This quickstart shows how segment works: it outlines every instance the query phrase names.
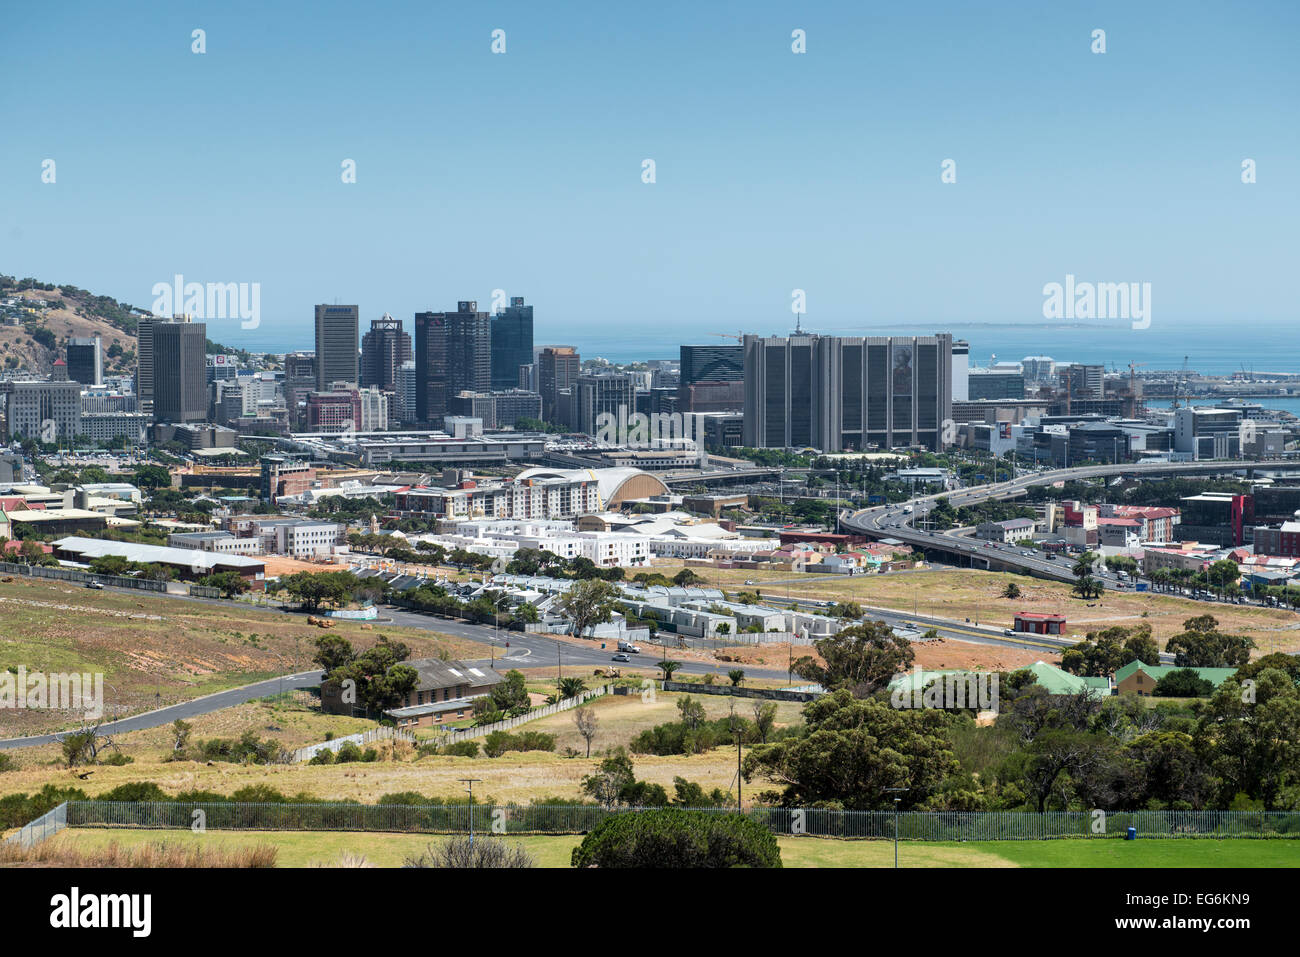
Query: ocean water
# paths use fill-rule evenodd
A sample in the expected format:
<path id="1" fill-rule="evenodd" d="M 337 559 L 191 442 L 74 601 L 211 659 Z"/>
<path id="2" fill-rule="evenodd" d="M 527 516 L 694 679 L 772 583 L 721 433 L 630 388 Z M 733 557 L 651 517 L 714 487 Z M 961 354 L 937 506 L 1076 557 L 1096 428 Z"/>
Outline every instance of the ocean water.
<path id="1" fill-rule="evenodd" d="M 1181 370 L 1185 356 L 1188 370 L 1198 374 L 1223 375 L 1244 371 L 1260 375 L 1271 372 L 1300 374 L 1300 316 L 1294 322 L 1227 320 L 1220 324 L 1171 322 L 1154 319 L 1148 329 L 1132 329 L 1129 323 L 1088 324 L 1071 322 L 903 323 L 848 327 L 822 327 L 805 321 L 807 331 L 825 334 L 860 335 L 928 335 L 945 331 L 969 342 L 971 367 L 988 365 L 993 359 L 1015 361 L 1031 355 L 1046 355 L 1060 362 L 1101 363 L 1109 370 L 1126 371 L 1131 361 L 1143 372 Z M 596 328 L 549 322 L 540 311 L 534 329 L 535 344 L 574 344 L 584 359 L 600 357 L 616 363 L 678 358 L 680 344 L 735 344 L 734 336 L 711 335 L 735 328 L 734 321 L 672 319 L 655 332 L 645 332 L 643 323 L 632 332 L 613 324 Z M 280 352 L 313 348 L 311 328 L 288 332 L 285 325 L 268 323 L 254 335 L 221 337 L 221 330 L 209 330 L 210 337 L 227 344 L 255 350 Z M 746 331 L 766 335 L 788 335 L 794 324 L 765 323 L 746 327 Z M 406 332 L 413 332 L 411 320 L 406 321 Z"/>
<path id="2" fill-rule="evenodd" d="M 1124 325 L 1088 325 L 1072 323 L 971 323 L 920 325 L 914 323 L 839 330 L 808 325 L 809 331 L 848 335 L 927 335 L 945 331 L 969 342 L 971 367 L 988 365 L 992 360 L 1017 361 L 1027 356 L 1047 355 L 1059 362 L 1103 363 L 1108 368 L 1126 372 L 1131 361 L 1142 371 L 1181 370 L 1185 356 L 1189 371 L 1212 375 L 1226 375 L 1244 370 L 1259 375 L 1269 372 L 1300 374 L 1300 319 L 1294 325 L 1280 322 L 1162 327 L 1157 321 L 1143 331 Z M 564 342 L 576 345 L 584 358 L 600 356 L 614 362 L 677 358 L 679 343 L 726 344 L 734 340 L 699 334 L 625 335 L 602 331 L 557 336 L 539 323 L 536 342 Z M 754 330 L 766 334 L 787 334 L 790 330 Z"/>

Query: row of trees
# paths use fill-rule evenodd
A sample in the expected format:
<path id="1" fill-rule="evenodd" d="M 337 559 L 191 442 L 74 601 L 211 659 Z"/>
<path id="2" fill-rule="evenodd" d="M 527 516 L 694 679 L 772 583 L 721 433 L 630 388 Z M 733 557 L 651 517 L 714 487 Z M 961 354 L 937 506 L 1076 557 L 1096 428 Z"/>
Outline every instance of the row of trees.
<path id="1" fill-rule="evenodd" d="M 1210 615 L 1188 620 L 1173 647 L 1180 662 L 1240 663 L 1236 673 L 1203 702 L 1158 704 L 1129 696 L 1104 698 L 1089 690 L 1075 695 L 1051 695 L 1026 671 L 999 674 L 997 717 L 991 726 L 977 725 L 968 710 L 894 708 L 885 691 L 892 676 L 912 665 L 913 652 L 881 623 L 869 622 L 815 643 L 819 655 L 798 660 L 795 672 L 825 685 L 831 692 L 804 707 L 804 726 L 769 743 L 752 747 L 744 762 L 744 777 L 761 777 L 776 786 L 761 793 L 762 800 L 786 806 L 880 809 L 892 806 L 893 788 L 904 787 L 902 807 L 931 810 L 1030 810 L 1259 808 L 1267 810 L 1300 806 L 1300 661 L 1288 655 L 1272 655 L 1246 664 L 1241 640 L 1221 633 Z M 1067 662 L 1080 673 L 1097 673 L 1123 660 L 1150 660 L 1156 650 L 1146 628 L 1106 630 L 1072 649 Z M 1175 691 L 1205 690 L 1188 682 L 1190 672 L 1174 672 Z"/>

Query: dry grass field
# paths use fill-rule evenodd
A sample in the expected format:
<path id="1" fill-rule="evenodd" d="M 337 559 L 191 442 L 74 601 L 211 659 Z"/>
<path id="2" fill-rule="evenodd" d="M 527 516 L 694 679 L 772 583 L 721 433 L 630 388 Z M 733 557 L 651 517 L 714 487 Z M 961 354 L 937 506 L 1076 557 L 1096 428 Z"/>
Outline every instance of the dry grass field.
<path id="1" fill-rule="evenodd" d="M 148 593 L 126 594 L 110 590 L 91 591 L 68 582 L 7 576 L 11 580 L 0 583 L 0 670 L 23 665 L 29 671 L 103 673 L 106 712 L 130 713 L 309 668 L 314 640 L 323 630 L 307 625 L 305 617 L 255 609 L 235 603 L 195 602 Z M 408 643 L 415 657 L 432 657 L 444 652 L 456 657 L 481 654 L 479 644 L 415 628 L 340 623 L 328 632 L 345 636 L 358 648 L 369 647 L 382 634 Z M 51 710 L 0 710 L 0 737 L 19 736 L 76 725 L 75 716 Z"/>
<path id="2" fill-rule="evenodd" d="M 1081 639 L 1086 632 L 1118 625 L 1134 626 L 1146 621 L 1160 643 L 1180 632 L 1186 619 L 1209 613 L 1215 617 L 1224 631 L 1249 635 L 1258 643 L 1260 653 L 1300 650 L 1300 614 L 1288 610 L 1203 602 L 1161 594 L 1110 591 L 1092 603 L 1071 596 L 1069 585 L 1005 573 L 966 569 L 856 576 L 819 575 L 695 568 L 710 584 L 733 592 L 758 589 L 766 599 L 779 603 L 793 597 L 849 601 L 910 613 L 927 614 L 961 620 L 969 617 L 982 623 L 1010 627 L 1015 611 L 1061 614 L 1067 616 L 1069 634 Z M 1018 584 L 1022 594 L 1017 600 L 1000 597 L 1009 581 Z M 666 566 L 660 570 L 670 576 L 681 566 Z M 752 586 L 744 586 L 745 579 L 757 582 Z"/>
<path id="3" fill-rule="evenodd" d="M 600 722 L 589 759 L 571 710 L 520 726 L 556 735 L 556 752 L 507 752 L 498 758 L 435 756 L 417 758 L 410 744 L 377 744 L 381 761 L 335 765 L 244 765 L 226 762 L 170 761 L 173 739 L 169 726 L 113 736 L 118 747 L 133 763 L 95 766 L 87 779 L 63 766 L 59 745 L 49 745 L 8 752 L 17 767 L 0 775 L 0 795 L 35 792 L 46 784 L 79 788 L 92 798 L 127 782 L 153 782 L 170 794 L 198 788 L 228 795 L 248 785 L 266 784 L 288 795 L 305 794 L 316 798 L 373 802 L 388 792 L 413 791 L 432 797 L 453 798 L 463 795 L 467 771 L 484 782 L 475 788 L 476 798 L 495 803 L 524 803 L 548 797 L 580 798 L 582 777 L 593 772 L 604 750 L 627 745 L 639 731 L 679 718 L 676 703 L 682 695 L 660 692 L 649 702 L 637 694 L 602 697 L 591 702 Z M 324 740 L 327 732 L 342 736 L 374 725 L 362 720 L 321 714 L 300 704 L 259 701 L 193 719 L 192 743 L 213 738 L 235 738 L 250 730 L 260 739 L 273 738 L 291 749 Z M 694 756 L 633 755 L 637 777 L 672 788 L 675 775 L 698 782 L 706 788 L 734 790 L 735 750 L 722 748 Z M 728 715 L 731 697 L 698 695 L 710 719 Z M 801 705 L 782 702 L 778 705 L 777 725 L 799 722 Z M 736 698 L 738 715 L 752 719 L 753 699 Z M 566 747 L 579 752 L 583 757 L 565 757 Z"/>

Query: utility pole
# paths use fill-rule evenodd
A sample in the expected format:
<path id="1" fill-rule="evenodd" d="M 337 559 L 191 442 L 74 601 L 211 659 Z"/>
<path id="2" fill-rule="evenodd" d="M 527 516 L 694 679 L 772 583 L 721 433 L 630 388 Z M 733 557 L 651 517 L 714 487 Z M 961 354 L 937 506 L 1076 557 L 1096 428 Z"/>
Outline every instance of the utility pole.
<path id="1" fill-rule="evenodd" d="M 741 765 L 741 737 L 739 724 L 736 731 L 737 747 L 737 814 L 742 813 L 742 788 Z"/>
<path id="2" fill-rule="evenodd" d="M 472 789 L 473 783 L 480 783 L 482 779 L 477 779 L 469 778 L 467 779 L 459 779 L 462 783 L 466 783 L 468 789 L 470 802 L 469 807 L 469 836 L 470 846 L 472 850 L 474 837 L 473 826 L 474 806 L 473 802 Z"/>

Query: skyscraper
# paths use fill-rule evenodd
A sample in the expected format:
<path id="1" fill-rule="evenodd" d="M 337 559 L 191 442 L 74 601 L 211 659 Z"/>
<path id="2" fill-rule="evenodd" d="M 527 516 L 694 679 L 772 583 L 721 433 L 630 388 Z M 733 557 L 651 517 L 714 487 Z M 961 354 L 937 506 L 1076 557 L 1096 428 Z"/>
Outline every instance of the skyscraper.
<path id="1" fill-rule="evenodd" d="M 613 421 L 624 419 L 636 412 L 635 393 L 632 376 L 622 374 L 602 374 L 598 375 L 579 375 L 576 381 L 577 425 L 578 430 L 590 436 L 596 435 L 600 425 L 600 416 L 605 413 L 613 417 Z"/>
<path id="2" fill-rule="evenodd" d="M 370 330 L 363 336 L 360 373 L 360 386 L 376 386 L 383 390 L 395 391 L 398 369 L 413 357 L 411 336 L 403 330 L 401 321 L 386 313 L 380 320 L 372 320 Z"/>
<path id="3" fill-rule="evenodd" d="M 98 335 L 94 337 L 75 337 L 69 339 L 66 352 L 68 378 L 85 385 L 97 386 L 103 384 L 103 373 L 101 339 Z"/>
<path id="4" fill-rule="evenodd" d="M 328 305 L 320 304 L 315 307 L 316 386 L 319 391 L 326 391 L 336 382 L 344 382 L 354 385 L 358 383 L 358 353 L 359 307 L 355 305 Z"/>
<path id="5" fill-rule="evenodd" d="M 544 421 L 555 423 L 560 422 L 559 393 L 572 388 L 580 372 L 581 360 L 579 353 L 572 346 L 548 346 L 543 348 L 537 359 L 538 389 L 542 396 Z"/>
<path id="6" fill-rule="evenodd" d="M 525 305 L 523 297 L 513 297 L 509 306 L 491 319 L 491 386 L 493 390 L 506 390 L 516 388 L 519 380 L 519 367 L 533 362 L 533 307 Z"/>
<path id="7" fill-rule="evenodd" d="M 951 336 L 945 333 L 929 337 L 834 337 L 809 334 L 789 337 L 744 337 L 745 364 L 744 444 L 755 447 L 813 447 L 825 451 L 860 450 L 872 446 L 884 448 L 919 446 L 937 450 L 944 445 L 944 422 L 951 419 Z"/>
<path id="8" fill-rule="evenodd" d="M 139 412 L 152 413 L 154 394 L 153 369 L 153 330 L 154 324 L 165 320 L 160 317 L 149 316 L 137 320 L 137 367 L 135 387 L 137 395 Z"/>
<path id="9" fill-rule="evenodd" d="M 207 420 L 208 404 L 206 369 L 206 323 L 156 321 L 152 322 L 153 410 L 154 421 L 172 423 L 201 422 Z"/>
<path id="10" fill-rule="evenodd" d="M 489 314 L 477 311 L 477 301 L 459 301 L 456 312 L 435 313 L 430 311 L 415 315 L 416 410 L 419 422 L 427 426 L 440 426 L 443 418 L 450 411 L 451 397 L 463 391 L 489 391 L 491 380 L 491 335 Z"/>

